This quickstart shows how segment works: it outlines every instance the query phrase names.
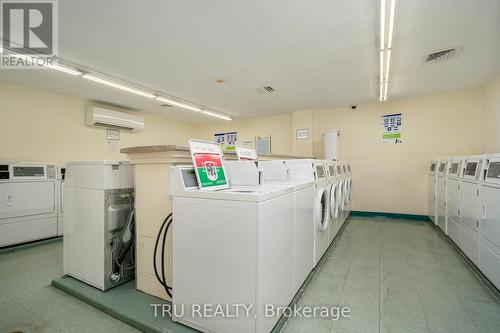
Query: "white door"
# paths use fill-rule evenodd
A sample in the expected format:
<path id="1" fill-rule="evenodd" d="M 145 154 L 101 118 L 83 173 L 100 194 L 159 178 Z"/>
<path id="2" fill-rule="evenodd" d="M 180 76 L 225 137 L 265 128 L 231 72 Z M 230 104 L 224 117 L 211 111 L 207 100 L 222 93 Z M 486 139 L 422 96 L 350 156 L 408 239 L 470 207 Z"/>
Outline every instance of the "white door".
<path id="1" fill-rule="evenodd" d="M 500 247 L 500 206 L 499 202 L 500 198 L 500 189 L 488 186 L 482 186 L 480 191 L 482 204 L 481 210 L 482 220 L 480 224 L 481 226 L 481 233 L 482 237 L 488 240 L 498 247 Z"/>
<path id="2" fill-rule="evenodd" d="M 474 183 L 464 182 L 461 185 L 462 202 L 461 207 L 460 217 L 461 221 L 474 231 L 478 232 L 479 216 L 479 211 L 480 205 L 478 193 L 478 185 Z"/>
<path id="3" fill-rule="evenodd" d="M 27 181 L 25 182 L 18 182 L 0 183 L 0 219 L 28 216 L 53 213 L 55 210 L 55 183 L 50 181 L 41 181 L 31 182 Z"/>

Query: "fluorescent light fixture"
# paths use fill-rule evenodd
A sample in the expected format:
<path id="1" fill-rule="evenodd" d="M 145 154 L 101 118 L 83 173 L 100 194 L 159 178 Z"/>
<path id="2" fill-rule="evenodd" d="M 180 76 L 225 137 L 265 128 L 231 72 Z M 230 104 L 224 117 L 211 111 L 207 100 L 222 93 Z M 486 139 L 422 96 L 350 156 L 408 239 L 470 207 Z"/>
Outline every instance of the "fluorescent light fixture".
<path id="1" fill-rule="evenodd" d="M 201 108 L 189 105 L 185 103 L 181 102 L 171 99 L 163 97 L 156 97 L 156 100 L 175 106 L 191 110 L 197 112 L 202 112 Z"/>
<path id="2" fill-rule="evenodd" d="M 100 78 L 89 74 L 83 74 L 82 77 L 91 81 L 102 84 L 122 90 L 128 92 L 152 99 L 156 97 L 154 94 L 150 93 L 130 87 L 117 83 Z"/>
<path id="3" fill-rule="evenodd" d="M 45 65 L 47 68 L 55 70 L 68 74 L 76 76 L 78 76 L 82 75 L 82 72 L 78 71 L 79 70 L 74 69 L 64 66 L 62 66 L 58 64 L 52 64 L 50 65 Z"/>
<path id="4" fill-rule="evenodd" d="M 385 0 L 381 0 L 380 13 L 380 48 L 382 51 L 385 47 L 385 15 L 386 11 L 385 4 Z"/>
<path id="5" fill-rule="evenodd" d="M 228 121 L 232 120 L 232 118 L 228 116 L 212 112 L 203 110 L 202 113 L 209 116 L 219 118 L 224 120 L 228 120 Z"/>
<path id="6" fill-rule="evenodd" d="M 388 42 L 388 46 L 387 44 L 388 49 L 391 49 L 392 45 L 393 30 L 394 26 L 395 12 L 395 0 L 391 0 L 390 15 L 389 25 Z M 383 1 L 385 0 L 381 0 Z"/>
<path id="7" fill-rule="evenodd" d="M 391 58 L 391 49 L 388 49 L 387 52 L 386 62 L 385 75 L 385 81 L 388 82 L 389 80 L 389 73 Z"/>
<path id="8" fill-rule="evenodd" d="M 386 101 L 387 99 L 388 88 L 388 84 L 387 80 L 384 84 L 384 94 L 383 101 Z"/>
<path id="9" fill-rule="evenodd" d="M 380 82 L 383 82 L 384 80 L 384 52 L 382 49 L 380 52 Z"/>

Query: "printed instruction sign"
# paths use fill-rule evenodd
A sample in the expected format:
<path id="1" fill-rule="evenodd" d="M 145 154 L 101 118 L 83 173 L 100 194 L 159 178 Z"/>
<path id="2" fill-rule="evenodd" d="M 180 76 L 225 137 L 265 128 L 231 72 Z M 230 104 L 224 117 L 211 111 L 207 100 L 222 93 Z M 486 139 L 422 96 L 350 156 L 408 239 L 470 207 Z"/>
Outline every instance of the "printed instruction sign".
<path id="1" fill-rule="evenodd" d="M 200 189 L 206 189 L 213 190 L 229 188 L 229 184 L 227 178 L 225 169 L 223 163 L 221 147 L 216 143 L 196 140 L 189 140 L 189 146 L 193 162 L 198 183 Z"/>
<path id="2" fill-rule="evenodd" d="M 256 150 L 253 148 L 237 146 L 236 149 L 238 160 L 256 160 L 258 159 Z"/>
<path id="3" fill-rule="evenodd" d="M 237 132 L 227 132 L 226 135 L 226 143 L 225 150 L 228 151 L 235 151 L 236 149 L 237 136 Z"/>
<path id="4" fill-rule="evenodd" d="M 382 138 L 382 142 L 385 144 L 391 144 L 402 143 L 402 139 L 401 135 L 402 131 L 402 113 L 396 114 L 382 115 L 382 131 L 383 129 Z"/>
<path id="5" fill-rule="evenodd" d="M 214 136 L 214 142 L 220 145 L 221 149 L 224 150 L 225 137 L 226 133 L 215 133 Z"/>

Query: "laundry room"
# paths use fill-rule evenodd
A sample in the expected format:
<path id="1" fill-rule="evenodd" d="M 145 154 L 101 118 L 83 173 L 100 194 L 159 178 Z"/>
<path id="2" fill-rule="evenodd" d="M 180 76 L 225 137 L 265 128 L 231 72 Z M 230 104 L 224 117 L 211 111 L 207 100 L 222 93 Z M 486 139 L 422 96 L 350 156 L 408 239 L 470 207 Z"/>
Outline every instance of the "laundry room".
<path id="1" fill-rule="evenodd" d="M 429 2 L 411 0 L 253 1 L 120 1 L 0 0 L 0 333 L 35 332 L 209 332 L 213 333 L 376 332 L 500 332 L 500 72 L 500 0 L 448 0 Z"/>

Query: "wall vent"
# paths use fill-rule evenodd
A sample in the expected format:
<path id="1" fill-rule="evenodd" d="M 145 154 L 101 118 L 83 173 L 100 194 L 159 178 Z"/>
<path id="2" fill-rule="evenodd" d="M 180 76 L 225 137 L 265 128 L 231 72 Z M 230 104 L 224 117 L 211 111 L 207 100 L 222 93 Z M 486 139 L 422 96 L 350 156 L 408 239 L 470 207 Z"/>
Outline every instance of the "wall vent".
<path id="1" fill-rule="evenodd" d="M 452 49 L 448 49 L 435 52 L 426 55 L 425 59 L 425 63 L 435 63 L 440 62 L 454 58 L 457 54 L 458 53 L 456 48 L 450 48 Z"/>
<path id="2" fill-rule="evenodd" d="M 268 86 L 261 87 L 254 89 L 258 92 L 264 94 L 270 94 L 276 91 L 275 90 L 275 89 L 268 85 Z"/>

